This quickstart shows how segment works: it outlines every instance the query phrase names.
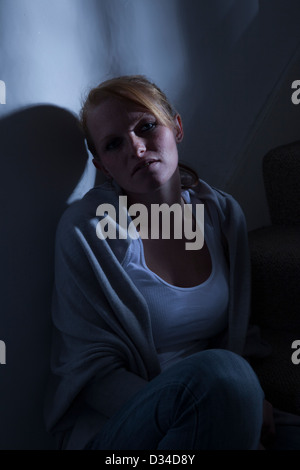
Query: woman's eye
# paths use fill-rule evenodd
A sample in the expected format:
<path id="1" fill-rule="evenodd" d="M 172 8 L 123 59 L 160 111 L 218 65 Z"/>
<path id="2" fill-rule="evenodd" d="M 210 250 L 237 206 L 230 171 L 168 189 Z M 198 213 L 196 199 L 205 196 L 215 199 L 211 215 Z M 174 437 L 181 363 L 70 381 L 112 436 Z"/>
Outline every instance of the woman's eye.
<path id="1" fill-rule="evenodd" d="M 145 124 L 141 127 L 141 131 L 146 131 L 153 130 L 157 125 L 157 123 L 155 122 L 149 122 Z"/>
<path id="2" fill-rule="evenodd" d="M 120 139 L 113 139 L 112 141 L 108 142 L 108 143 L 105 148 L 105 150 L 108 150 L 106 151 L 117 149 L 121 142 Z"/>

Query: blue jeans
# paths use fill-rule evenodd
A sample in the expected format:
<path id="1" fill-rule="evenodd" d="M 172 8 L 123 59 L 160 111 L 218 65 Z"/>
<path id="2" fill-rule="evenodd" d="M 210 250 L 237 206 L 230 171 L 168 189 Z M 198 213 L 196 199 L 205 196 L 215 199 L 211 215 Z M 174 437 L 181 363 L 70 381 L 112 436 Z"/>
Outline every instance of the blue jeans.
<path id="1" fill-rule="evenodd" d="M 241 357 L 229 351 L 212 349 L 200 352 L 186 358 L 167 369 L 147 384 L 145 388 L 139 392 L 115 415 L 107 423 L 89 444 L 86 449 L 101 450 L 202 450 L 241 449 L 245 450 L 258 448 L 262 423 L 264 395 L 257 378 L 250 365 Z"/>

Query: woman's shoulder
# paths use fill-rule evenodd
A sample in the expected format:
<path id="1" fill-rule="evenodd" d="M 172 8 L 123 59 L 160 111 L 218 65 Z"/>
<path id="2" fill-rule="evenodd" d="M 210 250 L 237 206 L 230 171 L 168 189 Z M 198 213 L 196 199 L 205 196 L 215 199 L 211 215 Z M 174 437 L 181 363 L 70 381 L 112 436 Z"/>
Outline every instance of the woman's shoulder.
<path id="1" fill-rule="evenodd" d="M 118 196 L 111 186 L 110 184 L 104 183 L 91 189 L 80 199 L 74 201 L 64 210 L 58 222 L 56 232 L 56 238 L 62 238 L 66 239 L 70 237 L 73 238 L 76 233 L 80 232 L 86 234 L 90 232 L 94 234 L 96 225 L 99 220 L 97 216 L 97 209 L 100 204 L 110 204 L 115 207 L 118 205 Z"/>
<path id="2" fill-rule="evenodd" d="M 240 205 L 234 196 L 221 189 L 215 187 L 200 179 L 199 180 L 198 186 L 189 190 L 192 196 L 205 204 L 215 206 L 220 212 L 225 214 L 231 211 L 238 213 L 243 213 Z"/>
<path id="3" fill-rule="evenodd" d="M 115 207 L 118 202 L 118 196 L 111 186 L 110 184 L 104 183 L 103 184 L 96 186 L 91 189 L 80 199 L 74 201 L 66 208 L 62 214 L 60 219 L 60 223 L 80 223 L 86 220 L 96 216 L 96 212 L 99 205 L 107 203 L 111 204 Z"/>
<path id="4" fill-rule="evenodd" d="M 73 202 L 63 213 L 59 221 L 56 232 L 56 243 L 57 250 L 63 250 L 63 252 L 78 256 L 78 254 L 83 252 L 89 256 L 107 256 L 114 254 L 119 262 L 122 262 L 129 247 L 131 241 L 130 237 L 124 238 L 119 235 L 118 215 L 119 199 L 120 194 L 112 188 L 111 184 L 104 183 L 91 189 L 79 200 Z M 117 230 L 108 236 L 105 229 L 106 223 L 103 228 L 100 221 L 104 216 L 106 219 L 106 212 L 110 214 L 108 218 L 112 228 Z M 99 206 L 103 207 L 99 212 Z"/>

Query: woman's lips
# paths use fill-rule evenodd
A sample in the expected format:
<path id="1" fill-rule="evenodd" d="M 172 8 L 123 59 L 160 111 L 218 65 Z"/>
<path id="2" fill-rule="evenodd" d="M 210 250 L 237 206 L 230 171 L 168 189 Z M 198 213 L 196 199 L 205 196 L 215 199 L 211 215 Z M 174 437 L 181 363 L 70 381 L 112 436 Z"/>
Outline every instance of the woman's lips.
<path id="1" fill-rule="evenodd" d="M 160 160 L 150 159 L 149 160 L 142 162 L 141 162 L 137 165 L 136 166 L 133 171 L 132 174 L 133 175 L 140 170 L 146 169 L 153 165 L 154 163 L 154 165 L 160 162 L 158 161 Z"/>

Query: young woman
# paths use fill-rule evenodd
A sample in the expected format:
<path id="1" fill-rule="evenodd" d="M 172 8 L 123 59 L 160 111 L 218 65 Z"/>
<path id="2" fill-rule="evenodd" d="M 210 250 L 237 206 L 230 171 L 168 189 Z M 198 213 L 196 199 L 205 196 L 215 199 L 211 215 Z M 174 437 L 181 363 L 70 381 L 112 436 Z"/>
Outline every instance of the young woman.
<path id="1" fill-rule="evenodd" d="M 53 377 L 46 413 L 48 429 L 57 436 L 59 449 L 258 449 L 263 421 L 264 394 L 248 360 L 252 354 L 265 354 L 265 348 L 253 328 L 249 328 L 250 296 L 250 280 L 247 232 L 244 216 L 237 202 L 231 196 L 208 185 L 187 168 L 178 163 L 178 144 L 183 140 L 183 128 L 180 116 L 172 107 L 161 90 L 143 76 L 123 76 L 104 82 L 90 92 L 82 109 L 81 122 L 95 166 L 107 176 L 107 182 L 89 191 L 82 199 L 69 207 L 59 223 L 56 246 L 56 275 L 53 305 L 53 321 L 55 329 L 52 366 Z M 161 207 L 180 209 L 164 223 L 166 215 L 153 221 L 152 208 Z M 191 247 L 191 232 L 196 236 L 204 231 L 202 243 Z M 136 222 L 137 206 L 143 213 L 143 218 Z M 203 204 L 205 220 L 198 209 Z M 185 208 L 190 208 L 192 217 L 188 218 Z M 184 229 L 190 220 L 190 232 Z"/>

